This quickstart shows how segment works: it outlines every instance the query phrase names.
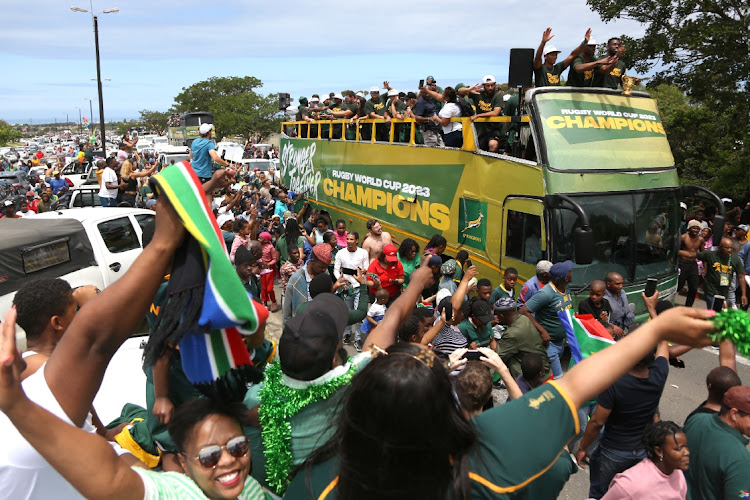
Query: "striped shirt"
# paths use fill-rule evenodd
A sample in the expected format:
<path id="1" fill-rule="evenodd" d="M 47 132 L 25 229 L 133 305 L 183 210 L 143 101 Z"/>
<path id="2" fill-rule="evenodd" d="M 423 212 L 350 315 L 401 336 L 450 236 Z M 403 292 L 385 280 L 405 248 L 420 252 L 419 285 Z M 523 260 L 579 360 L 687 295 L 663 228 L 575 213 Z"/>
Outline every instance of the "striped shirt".
<path id="1" fill-rule="evenodd" d="M 449 355 L 457 349 L 469 346 L 467 340 L 456 326 L 449 325 L 445 324 L 437 334 L 431 343 L 435 350 L 444 354 Z"/>
<path id="2" fill-rule="evenodd" d="M 185 474 L 174 472 L 158 472 L 132 467 L 140 476 L 143 482 L 145 491 L 144 500 L 204 500 L 208 498 L 193 480 Z M 244 487 L 237 500 L 261 500 L 275 498 L 272 496 L 267 496 L 260 484 L 249 475 L 245 480 Z"/>

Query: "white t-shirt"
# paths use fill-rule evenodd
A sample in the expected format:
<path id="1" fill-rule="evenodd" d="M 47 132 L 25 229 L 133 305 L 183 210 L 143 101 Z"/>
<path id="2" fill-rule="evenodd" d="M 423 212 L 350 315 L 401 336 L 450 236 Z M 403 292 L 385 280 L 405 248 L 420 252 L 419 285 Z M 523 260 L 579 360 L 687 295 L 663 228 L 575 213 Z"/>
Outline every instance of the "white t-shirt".
<path id="1" fill-rule="evenodd" d="M 365 272 L 369 266 L 369 253 L 362 248 L 358 247 L 354 252 L 350 252 L 347 247 L 338 251 L 335 258 L 334 275 L 337 279 L 341 277 L 341 267 L 352 269 L 362 268 Z M 345 275 L 353 287 L 358 288 L 361 284 L 351 275 Z"/>
<path id="2" fill-rule="evenodd" d="M 461 111 L 459 106 L 455 103 L 446 103 L 442 108 L 438 114 L 439 118 L 444 118 L 461 117 Z M 462 130 L 462 124 L 457 122 L 449 122 L 448 126 L 442 126 L 444 135 L 458 130 Z"/>
<path id="3" fill-rule="evenodd" d="M 387 308 L 385 304 L 379 304 L 376 302 L 369 306 L 367 315 L 370 317 L 375 318 L 379 316 L 384 316 Z"/>
<path id="4" fill-rule="evenodd" d="M 31 210 L 29 210 L 26 212 L 19 211 L 16 213 L 22 217 L 32 217 L 37 214 Z"/>
<path id="5" fill-rule="evenodd" d="M 113 199 L 117 198 L 118 189 L 107 189 L 106 184 L 108 183 L 113 184 L 117 184 L 117 176 L 113 169 L 106 167 L 102 174 L 101 186 L 99 196 L 105 198 Z"/>
<path id="6" fill-rule="evenodd" d="M 20 434 L 4 413 L 0 413 L 0 434 L 2 442 L 0 446 L 0 498 L 19 500 L 52 500 L 84 499 Z M 44 377 L 44 366 L 22 382 L 22 386 L 29 399 L 33 401 L 67 423 L 73 425 L 51 392 Z"/>

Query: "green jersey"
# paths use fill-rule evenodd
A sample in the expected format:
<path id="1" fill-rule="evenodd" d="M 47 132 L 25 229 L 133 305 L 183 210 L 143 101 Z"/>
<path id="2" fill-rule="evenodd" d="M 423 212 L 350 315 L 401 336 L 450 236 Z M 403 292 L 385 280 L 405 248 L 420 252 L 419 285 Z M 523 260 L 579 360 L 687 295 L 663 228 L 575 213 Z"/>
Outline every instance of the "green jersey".
<path id="1" fill-rule="evenodd" d="M 481 330 L 476 327 L 470 318 L 465 318 L 458 326 L 459 331 L 462 333 L 467 340 L 469 344 L 476 343 L 477 347 L 488 347 L 493 337 L 492 327 L 488 322 Z"/>
<path id="2" fill-rule="evenodd" d="M 383 117 L 387 111 L 386 106 L 387 96 L 381 96 L 376 100 L 372 98 L 366 101 L 365 108 L 366 116 L 373 112 Z"/>
<path id="3" fill-rule="evenodd" d="M 536 320 L 548 333 L 553 341 L 560 342 L 564 340 L 566 335 L 563 325 L 557 313 L 564 310 L 572 308 L 572 301 L 569 291 L 562 293 L 551 282 L 545 286 L 530 299 L 525 304 L 528 310 L 533 313 Z"/>
<path id="4" fill-rule="evenodd" d="M 483 91 L 479 94 L 471 94 L 471 95 L 477 114 L 481 114 L 492 111 L 496 108 L 503 108 L 503 104 L 504 104 L 502 95 L 497 91 L 492 94 Z M 500 123 L 475 123 L 475 127 L 479 136 L 492 132 L 496 133 L 500 133 L 502 126 Z"/>
<path id="5" fill-rule="evenodd" d="M 721 257 L 718 251 L 705 251 L 697 253 L 697 259 L 703 261 L 705 270 L 704 290 L 706 294 L 711 296 L 720 295 L 726 296 L 734 274 L 744 274 L 744 267 L 739 258 L 735 255 L 731 255 L 727 257 Z"/>
<path id="6" fill-rule="evenodd" d="M 601 87 L 615 89 L 622 88 L 622 84 L 621 79 L 624 74 L 625 76 L 626 68 L 625 63 L 621 61 L 618 61 L 617 65 L 611 69 L 609 73 L 603 74 L 595 71 L 593 86 L 596 87 Z"/>
<path id="7" fill-rule="evenodd" d="M 593 83 L 595 69 L 587 70 L 579 73 L 574 69 L 578 66 L 590 62 L 585 60 L 582 54 L 575 58 L 569 69 L 567 84 L 568 86 L 577 87 L 591 87 Z"/>
<path id="8" fill-rule="evenodd" d="M 558 62 L 551 68 L 544 63 L 538 68 L 534 70 L 535 80 L 535 87 L 552 86 L 561 86 L 560 77 L 565 68 L 564 62 Z"/>

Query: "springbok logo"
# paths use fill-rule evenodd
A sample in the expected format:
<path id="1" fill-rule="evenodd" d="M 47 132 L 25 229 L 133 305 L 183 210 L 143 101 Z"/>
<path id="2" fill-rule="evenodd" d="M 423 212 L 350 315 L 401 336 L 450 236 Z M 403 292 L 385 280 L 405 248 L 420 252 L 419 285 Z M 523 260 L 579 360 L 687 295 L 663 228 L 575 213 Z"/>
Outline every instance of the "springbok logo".
<path id="1" fill-rule="evenodd" d="M 466 226 L 461 232 L 464 233 L 468 230 L 475 228 L 477 228 L 481 226 L 481 222 L 484 216 L 483 212 L 479 212 L 478 217 L 478 218 L 468 222 Z"/>

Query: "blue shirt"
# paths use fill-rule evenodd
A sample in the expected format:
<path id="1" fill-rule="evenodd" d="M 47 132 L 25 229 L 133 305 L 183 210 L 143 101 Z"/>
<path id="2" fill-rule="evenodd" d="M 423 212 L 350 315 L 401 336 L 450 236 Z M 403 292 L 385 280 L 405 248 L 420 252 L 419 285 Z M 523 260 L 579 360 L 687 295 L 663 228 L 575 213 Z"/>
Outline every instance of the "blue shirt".
<path id="1" fill-rule="evenodd" d="M 213 173 L 212 164 L 213 166 L 213 161 L 210 155 L 210 151 L 215 149 L 215 144 L 211 140 L 201 137 L 193 141 L 191 145 L 191 149 L 193 156 L 191 164 L 198 177 L 205 178 L 210 178 Z"/>
<path id="2" fill-rule="evenodd" d="M 745 274 L 750 274 L 750 243 L 745 243 L 742 247 L 739 252 L 738 256 L 743 265 L 745 270 Z"/>
<path id="3" fill-rule="evenodd" d="M 289 210 L 288 206 L 280 200 L 276 200 L 275 206 L 274 215 L 279 215 L 279 217 L 283 217 L 284 212 L 288 210 Z M 282 222 L 284 222 L 283 219 Z"/>
<path id="4" fill-rule="evenodd" d="M 61 179 L 52 178 L 49 182 L 54 194 L 57 195 L 60 191 L 68 188 L 69 187 L 65 179 L 59 178 Z"/>

